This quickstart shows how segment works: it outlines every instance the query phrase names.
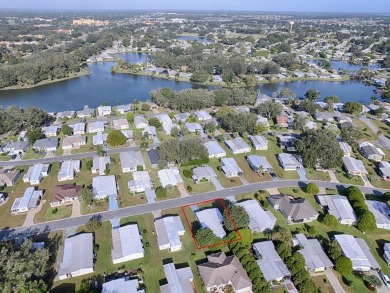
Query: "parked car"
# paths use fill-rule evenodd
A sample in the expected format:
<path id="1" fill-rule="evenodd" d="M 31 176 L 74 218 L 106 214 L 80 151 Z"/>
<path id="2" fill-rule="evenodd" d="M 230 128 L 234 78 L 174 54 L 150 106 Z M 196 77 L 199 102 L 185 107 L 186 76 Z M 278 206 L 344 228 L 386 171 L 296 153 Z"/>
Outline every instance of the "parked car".
<path id="1" fill-rule="evenodd" d="M 386 287 L 390 287 L 390 278 L 386 275 L 384 273 L 380 272 L 379 274 Z"/>

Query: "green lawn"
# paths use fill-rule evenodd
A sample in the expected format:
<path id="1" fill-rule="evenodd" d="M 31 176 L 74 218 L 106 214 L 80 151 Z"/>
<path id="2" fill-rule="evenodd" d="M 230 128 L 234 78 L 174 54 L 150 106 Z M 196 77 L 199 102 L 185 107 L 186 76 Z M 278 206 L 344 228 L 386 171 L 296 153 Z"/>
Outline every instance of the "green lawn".
<path id="1" fill-rule="evenodd" d="M 229 188 L 242 185 L 242 183 L 240 179 L 238 178 L 227 178 L 221 169 L 221 171 L 219 171 L 217 167 L 222 165 L 218 158 L 212 158 L 211 160 L 210 158 L 208 165 L 212 167 L 214 171 L 217 175 L 217 178 L 221 185 L 225 188 Z"/>
<path id="2" fill-rule="evenodd" d="M 45 157 L 45 153 L 40 153 L 36 152 L 31 148 L 29 148 L 25 153 L 22 158 L 24 160 L 28 160 L 37 159 Z"/>
<path id="3" fill-rule="evenodd" d="M 191 170 L 196 166 L 187 166 L 185 167 L 180 167 L 180 174 L 182 178 L 184 181 L 185 187 L 190 186 L 192 187 L 192 191 L 188 192 L 189 194 L 194 193 L 203 193 L 216 190 L 215 189 L 215 186 L 210 182 L 205 182 L 197 183 L 197 184 L 193 182 L 192 178 L 186 178 L 184 175 L 183 171 L 186 170 Z"/>
<path id="4" fill-rule="evenodd" d="M 1 154 L 0 157 L 0 161 L 8 161 L 12 158 L 10 156 L 5 154 Z"/>
<path id="5" fill-rule="evenodd" d="M 334 172 L 339 182 L 347 184 L 361 185 L 362 187 L 364 184 L 362 178 L 359 176 L 348 175 L 344 170 L 340 168 L 336 168 L 335 172 Z"/>
<path id="6" fill-rule="evenodd" d="M 72 206 L 70 205 L 66 206 L 62 206 L 55 208 L 51 208 L 50 206 L 47 210 L 46 208 L 46 212 L 44 216 L 44 221 L 50 221 L 67 218 L 71 216 L 72 212 Z M 57 210 L 57 212 L 53 213 L 53 212 L 56 208 Z"/>
<path id="7" fill-rule="evenodd" d="M 326 181 L 330 181 L 330 177 L 328 172 L 318 172 L 311 168 L 306 168 L 306 176 L 308 180 L 315 180 Z"/>

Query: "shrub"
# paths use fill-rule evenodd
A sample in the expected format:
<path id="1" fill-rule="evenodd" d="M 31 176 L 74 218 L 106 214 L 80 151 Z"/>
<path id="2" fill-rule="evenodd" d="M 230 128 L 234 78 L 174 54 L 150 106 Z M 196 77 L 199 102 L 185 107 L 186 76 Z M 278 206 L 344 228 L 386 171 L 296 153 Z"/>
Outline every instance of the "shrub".
<path id="1" fill-rule="evenodd" d="M 99 248 L 100 248 L 98 244 L 95 244 L 93 248 L 94 255 L 95 254 L 97 254 L 99 250 Z"/>
<path id="2" fill-rule="evenodd" d="M 107 143 L 111 145 L 112 146 L 120 146 L 125 144 L 127 140 L 126 139 L 125 135 L 119 130 L 114 130 L 110 132 L 107 137 Z"/>
<path id="3" fill-rule="evenodd" d="M 58 212 L 58 208 L 54 208 L 51 212 L 52 214 L 56 214 Z"/>
<path id="4" fill-rule="evenodd" d="M 211 245 L 216 243 L 221 240 L 220 239 L 220 238 L 215 235 L 213 231 L 209 228 L 205 228 L 197 231 L 195 236 L 198 246 L 201 247 Z"/>
<path id="5" fill-rule="evenodd" d="M 92 160 L 88 160 L 86 163 L 86 168 L 89 170 L 91 170 L 93 165 L 93 161 Z"/>
<path id="6" fill-rule="evenodd" d="M 348 275 L 352 273 L 352 261 L 348 258 L 344 256 L 340 256 L 335 262 L 335 267 L 336 269 L 340 274 L 344 276 Z"/>
<path id="7" fill-rule="evenodd" d="M 145 168 L 141 165 L 137 165 L 137 171 L 143 171 L 144 169 Z"/>
<path id="8" fill-rule="evenodd" d="M 316 234 L 316 230 L 314 226 L 312 226 L 308 229 L 308 233 L 311 235 L 315 235 Z"/>
<path id="9" fill-rule="evenodd" d="M 135 122 L 134 121 L 134 114 L 130 112 L 129 111 L 126 115 L 126 118 L 129 123 Z"/>
<path id="10" fill-rule="evenodd" d="M 359 218 L 357 224 L 357 228 L 363 232 L 376 230 L 376 221 L 375 217 L 372 212 L 371 212 L 367 210 L 367 211 L 362 214 Z"/>
<path id="11" fill-rule="evenodd" d="M 323 221 L 322 221 L 324 225 L 331 227 L 336 227 L 338 225 L 338 221 L 336 217 L 332 215 L 328 214 L 325 214 L 323 218 Z"/>
<path id="12" fill-rule="evenodd" d="M 298 193 L 300 191 L 298 189 L 294 188 L 291 190 L 295 193 Z"/>
<path id="13" fill-rule="evenodd" d="M 187 191 L 191 192 L 193 190 L 191 186 L 189 184 L 187 187 Z"/>
<path id="14" fill-rule="evenodd" d="M 306 187 L 306 193 L 314 195 L 317 195 L 319 192 L 319 187 L 314 183 L 309 183 Z"/>
<path id="15" fill-rule="evenodd" d="M 156 191 L 156 196 L 159 198 L 163 198 L 167 197 L 167 190 L 161 186 L 160 186 L 156 188 L 155 193 Z"/>
<path id="16" fill-rule="evenodd" d="M 184 177 L 188 178 L 192 178 L 193 174 L 194 173 L 190 170 L 183 170 L 183 173 Z"/>

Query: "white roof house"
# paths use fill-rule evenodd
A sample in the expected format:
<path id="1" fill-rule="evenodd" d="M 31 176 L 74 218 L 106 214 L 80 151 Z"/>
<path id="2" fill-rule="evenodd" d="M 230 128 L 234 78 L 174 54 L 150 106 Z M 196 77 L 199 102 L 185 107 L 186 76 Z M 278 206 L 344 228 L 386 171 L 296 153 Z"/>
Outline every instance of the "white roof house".
<path id="1" fill-rule="evenodd" d="M 116 107 L 117 111 L 121 114 L 126 114 L 126 113 L 131 111 L 131 104 L 127 104 L 125 105 L 119 105 Z"/>
<path id="2" fill-rule="evenodd" d="M 258 258 L 257 263 L 265 278 L 269 282 L 275 281 L 280 281 L 284 278 L 288 278 L 291 277 L 291 274 L 287 267 L 282 260 L 278 254 L 276 250 L 272 241 L 264 241 L 253 244 L 253 248 Z"/>
<path id="3" fill-rule="evenodd" d="M 222 158 L 221 161 L 221 166 L 222 170 L 227 178 L 237 177 L 243 174 L 243 170 L 239 167 L 235 159 L 233 158 Z"/>
<path id="4" fill-rule="evenodd" d="M 183 225 L 179 216 L 170 216 L 166 217 L 158 218 L 154 221 L 155 226 L 158 244 L 160 250 L 168 249 L 172 252 L 176 251 L 181 250 L 182 246 L 181 239 L 180 241 L 180 236 L 184 235 L 185 231 Z"/>
<path id="5" fill-rule="evenodd" d="M 11 208 L 11 213 L 16 214 L 20 213 L 27 212 L 31 209 L 35 209 L 38 205 L 43 194 L 43 190 L 37 190 L 36 191 L 34 187 L 27 187 L 22 197 L 16 198 L 15 199 L 13 204 Z"/>
<path id="6" fill-rule="evenodd" d="M 348 143 L 344 142 L 339 142 L 340 147 L 343 152 L 344 156 L 348 156 L 348 158 L 351 154 L 352 150 L 352 148 Z"/>
<path id="7" fill-rule="evenodd" d="M 162 124 L 172 124 L 172 121 L 168 114 L 158 114 L 160 115 L 156 115 L 155 118 L 157 118 L 161 123 Z"/>
<path id="8" fill-rule="evenodd" d="M 360 238 L 356 238 L 351 235 L 342 234 L 340 235 L 335 235 L 334 237 L 336 242 L 340 244 L 342 251 L 342 253 L 352 261 L 352 266 L 354 271 L 368 271 L 371 269 L 379 269 L 380 267 L 373 255 L 372 255 L 368 246 L 364 240 Z"/>
<path id="9" fill-rule="evenodd" d="M 385 181 L 390 181 L 390 164 L 389 162 L 381 161 L 378 166 L 379 170 L 379 172 L 382 177 Z"/>
<path id="10" fill-rule="evenodd" d="M 58 146 L 59 139 L 55 137 L 51 137 L 49 138 L 45 138 L 37 140 L 36 141 L 33 146 L 33 149 L 38 151 L 45 152 L 55 152 Z"/>
<path id="11" fill-rule="evenodd" d="M 168 123 L 164 123 L 163 122 L 162 127 L 166 134 L 170 135 L 173 129 L 176 128 L 179 130 L 181 129 L 179 125 L 178 124 Z"/>
<path id="12" fill-rule="evenodd" d="M 136 171 L 134 172 L 133 173 L 133 180 L 128 181 L 128 185 L 130 192 L 135 193 L 145 192 L 148 189 L 152 189 L 153 185 L 153 183 L 150 178 L 149 173 L 148 171 Z"/>
<path id="13" fill-rule="evenodd" d="M 80 160 L 68 160 L 63 162 L 62 161 L 60 172 L 59 170 L 58 178 L 57 176 L 59 182 L 60 181 L 73 180 L 75 176 L 75 173 L 77 173 L 80 171 L 80 167 L 81 163 Z"/>
<path id="14" fill-rule="evenodd" d="M 27 141 L 18 141 L 14 142 L 11 142 L 4 146 L 3 150 L 4 152 L 8 152 L 11 155 L 16 155 L 21 154 L 23 155 L 28 148 L 29 146 L 29 142 Z"/>
<path id="15" fill-rule="evenodd" d="M 251 148 L 242 138 L 238 137 L 236 139 L 230 140 L 225 141 L 225 143 L 229 148 L 231 150 L 233 154 L 236 154 L 247 153 L 251 151 Z"/>
<path id="16" fill-rule="evenodd" d="M 62 280 L 73 277 L 81 276 L 86 274 L 93 273 L 93 233 L 83 233 L 78 235 L 65 239 L 64 243 L 64 247 L 63 258 L 60 264 L 58 275 L 59 279 Z"/>
<path id="17" fill-rule="evenodd" d="M 134 132 L 131 130 L 121 130 L 122 134 L 126 137 L 127 140 L 131 140 L 134 139 Z"/>
<path id="18" fill-rule="evenodd" d="M 38 185 L 42 179 L 48 175 L 49 170 L 50 166 L 49 164 L 44 164 L 41 163 L 34 165 L 29 168 L 26 174 L 23 175 L 23 180 L 26 184 L 28 182 L 33 185 Z"/>
<path id="19" fill-rule="evenodd" d="M 114 120 L 112 121 L 113 125 L 113 128 L 117 130 L 125 129 L 129 128 L 129 124 L 127 120 L 127 119 L 122 118 L 120 119 Z"/>
<path id="20" fill-rule="evenodd" d="M 225 157 L 226 155 L 226 153 L 224 149 L 215 141 L 209 141 L 205 143 L 204 144 L 204 145 L 206 148 L 207 149 L 209 158 L 218 158 Z"/>
<path id="21" fill-rule="evenodd" d="M 149 125 L 145 126 L 143 131 L 142 132 L 143 136 L 146 132 L 147 133 L 149 137 L 156 137 L 157 135 L 157 131 L 155 127 L 156 126 L 147 126 Z"/>
<path id="22" fill-rule="evenodd" d="M 207 166 L 202 166 L 192 169 L 193 174 L 192 179 L 193 179 L 195 183 L 199 183 L 203 180 L 211 181 L 212 178 L 216 178 L 217 176 L 213 169 L 209 166 L 205 165 Z"/>
<path id="23" fill-rule="evenodd" d="M 267 150 L 268 148 L 268 140 L 263 136 L 258 135 L 254 136 L 250 136 L 252 135 L 248 136 L 248 137 L 252 144 L 256 151 L 257 150 Z"/>
<path id="24" fill-rule="evenodd" d="M 390 266 L 390 243 L 385 243 L 383 246 L 383 257 L 385 260 L 388 266 Z"/>
<path id="25" fill-rule="evenodd" d="M 166 169 L 160 170 L 158 172 L 158 177 L 161 184 L 164 188 L 168 186 L 176 186 L 179 184 L 183 183 L 183 181 L 180 175 L 179 169 L 176 167 L 171 167 Z"/>
<path id="26" fill-rule="evenodd" d="M 69 149 L 78 148 L 81 146 L 86 145 L 86 138 L 85 136 L 77 135 L 72 135 L 74 136 L 69 136 L 65 137 L 62 141 L 62 147 L 64 150 Z"/>
<path id="27" fill-rule="evenodd" d="M 126 277 L 115 279 L 111 281 L 103 283 L 102 293 L 145 293 L 144 289 L 139 289 L 139 283 L 138 279 L 130 279 L 127 275 Z"/>
<path id="28" fill-rule="evenodd" d="M 185 127 L 188 131 L 192 133 L 199 132 L 203 131 L 203 130 L 202 126 L 198 123 L 194 122 L 194 123 L 189 122 L 185 122 Z"/>
<path id="29" fill-rule="evenodd" d="M 108 134 L 106 133 L 104 133 L 100 131 L 95 134 L 97 135 L 94 135 L 92 139 L 93 139 L 93 143 L 91 143 L 95 146 L 99 145 L 103 145 L 107 140 Z"/>
<path id="30" fill-rule="evenodd" d="M 42 131 L 46 137 L 53 137 L 57 136 L 58 128 L 58 127 L 54 125 L 49 125 L 51 126 L 43 127 L 42 126 Z"/>
<path id="31" fill-rule="evenodd" d="M 139 115 L 134 117 L 134 121 L 136 128 L 137 129 L 141 129 L 145 128 L 148 124 L 147 120 L 142 116 Z"/>
<path id="32" fill-rule="evenodd" d="M 68 126 L 71 127 L 73 129 L 73 133 L 74 135 L 78 135 L 85 134 L 85 123 L 80 123 L 82 122 L 70 125 Z"/>
<path id="33" fill-rule="evenodd" d="M 248 226 L 253 233 L 262 232 L 266 230 L 272 230 L 276 223 L 276 219 L 270 211 L 264 211 L 256 200 L 248 200 L 235 204 L 242 207 L 243 207 L 249 216 L 250 219 L 249 226 Z"/>
<path id="34" fill-rule="evenodd" d="M 91 170 L 93 174 L 99 173 L 100 175 L 104 175 L 108 164 L 110 163 L 110 157 L 106 156 L 101 157 L 97 156 L 93 157 L 93 162 Z"/>
<path id="35" fill-rule="evenodd" d="M 180 122 L 184 123 L 190 116 L 190 114 L 188 113 L 178 113 L 174 115 L 174 119 L 179 123 Z"/>
<path id="36" fill-rule="evenodd" d="M 112 230 L 112 242 L 113 246 L 112 253 L 112 259 L 114 264 L 120 263 L 144 257 L 144 249 L 141 241 L 142 237 L 140 234 L 137 224 L 131 224 L 122 227 L 116 228 Z"/>
<path id="37" fill-rule="evenodd" d="M 328 213 L 336 217 L 340 224 L 351 225 L 356 225 L 357 221 L 357 216 L 348 200 L 346 196 L 336 195 L 318 195 L 317 198 L 320 205 L 324 208 L 328 210 Z"/>
<path id="38" fill-rule="evenodd" d="M 369 210 L 374 214 L 376 221 L 377 228 L 386 229 L 386 230 L 390 230 L 390 209 L 387 203 L 383 202 L 370 200 L 366 200 L 365 202 Z"/>
<path id="39" fill-rule="evenodd" d="M 117 196 L 117 189 L 115 177 L 114 175 L 110 175 L 108 176 L 102 176 L 94 177 L 92 180 L 92 188 L 95 200 L 96 199 L 102 199 L 112 195 Z"/>
<path id="40" fill-rule="evenodd" d="M 333 267 L 333 264 L 329 258 L 325 253 L 322 248 L 320 242 L 316 239 L 307 239 L 304 234 L 295 234 L 295 238 L 302 249 L 298 250 L 299 253 L 301 253 L 305 260 L 305 266 L 308 271 L 320 272 L 324 270 L 329 267 Z"/>
<path id="41" fill-rule="evenodd" d="M 342 159 L 346 170 L 349 174 L 355 175 L 359 175 L 368 174 L 367 170 L 365 168 L 364 163 L 360 160 L 351 157 L 347 157 L 345 155 Z"/>
<path id="42" fill-rule="evenodd" d="M 281 166 L 284 170 L 289 171 L 295 171 L 295 170 L 303 168 L 303 166 L 302 164 L 299 156 L 295 156 L 291 154 L 283 153 L 279 154 L 278 155 L 278 159 Z"/>
<path id="43" fill-rule="evenodd" d="M 160 293 L 187 293 L 194 292 L 192 282 L 194 277 L 192 271 L 190 267 L 180 268 L 182 269 L 176 269 L 174 263 L 169 263 L 163 265 L 165 275 L 167 280 L 167 284 L 160 286 Z"/>
<path id="44" fill-rule="evenodd" d="M 226 236 L 226 233 L 222 225 L 223 218 L 221 213 L 220 212 L 217 208 L 209 208 L 200 211 L 196 211 L 195 214 L 198 219 L 200 223 L 202 228 L 209 228 L 213 231 L 216 236 L 222 238 Z"/>
<path id="45" fill-rule="evenodd" d="M 97 108 L 98 117 L 99 116 L 107 116 L 111 114 L 112 110 L 111 106 L 101 106 Z"/>
<path id="46" fill-rule="evenodd" d="M 212 116 L 207 112 L 203 110 L 198 111 L 194 112 L 194 114 L 199 121 L 204 121 L 212 119 Z"/>
<path id="47" fill-rule="evenodd" d="M 141 151 L 134 151 L 136 152 L 132 152 L 120 153 L 120 161 L 122 169 L 122 173 L 123 171 L 124 173 L 137 171 L 137 167 L 139 166 L 145 169 L 145 164 Z"/>
<path id="48" fill-rule="evenodd" d="M 260 169 L 261 171 L 262 172 L 266 172 L 271 173 L 273 172 L 273 168 L 271 164 L 267 161 L 267 158 L 263 156 L 254 155 L 250 155 L 246 157 L 248 164 L 249 164 L 253 171 L 258 172 Z"/>
<path id="49" fill-rule="evenodd" d="M 94 121 L 96 122 L 92 122 L 88 123 L 88 133 L 91 133 L 104 132 L 105 127 L 105 123 L 101 121 Z"/>
<path id="50" fill-rule="evenodd" d="M 84 106 L 83 110 L 77 111 L 77 116 L 80 118 L 85 118 L 92 117 L 92 115 L 94 115 L 95 110 L 92 108 L 87 107 L 89 106 Z"/>

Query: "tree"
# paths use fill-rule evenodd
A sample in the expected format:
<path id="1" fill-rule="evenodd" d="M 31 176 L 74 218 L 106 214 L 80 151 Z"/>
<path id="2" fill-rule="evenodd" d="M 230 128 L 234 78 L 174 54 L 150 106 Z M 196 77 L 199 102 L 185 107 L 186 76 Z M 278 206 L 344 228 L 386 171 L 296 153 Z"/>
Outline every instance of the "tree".
<path id="1" fill-rule="evenodd" d="M 351 126 L 347 126 L 349 127 L 342 127 L 341 130 L 340 134 L 343 141 L 346 142 L 352 146 L 352 147 L 357 148 L 358 144 L 358 141 L 363 137 L 363 133 L 361 129 L 357 127 Z"/>
<path id="2" fill-rule="evenodd" d="M 306 126 L 307 123 L 309 119 L 308 118 L 308 117 L 301 115 L 297 115 L 294 120 L 294 129 L 298 131 L 303 131 Z"/>
<path id="3" fill-rule="evenodd" d="M 61 129 L 63 134 L 67 136 L 69 136 L 73 134 L 73 129 L 68 125 L 64 124 Z"/>
<path id="4" fill-rule="evenodd" d="M 133 123 L 134 121 L 134 114 L 130 112 L 126 113 L 126 118 L 129 123 Z"/>
<path id="5" fill-rule="evenodd" d="M 156 193 L 156 197 L 159 198 L 166 198 L 167 196 L 167 192 L 166 188 L 165 188 L 161 186 L 157 187 L 155 191 Z"/>
<path id="6" fill-rule="evenodd" d="M 146 103 L 143 103 L 141 106 L 141 110 L 145 112 L 150 110 L 150 105 Z"/>
<path id="7" fill-rule="evenodd" d="M 307 230 L 310 235 L 315 235 L 316 234 L 316 230 L 314 226 L 310 226 L 308 230 Z"/>
<path id="8" fill-rule="evenodd" d="M 372 231 L 376 230 L 376 221 L 375 217 L 372 212 L 371 212 L 367 210 L 360 216 L 359 216 L 357 224 L 357 228 L 363 232 Z"/>
<path id="9" fill-rule="evenodd" d="M 275 100 L 271 100 L 259 105 L 258 110 L 259 114 L 260 114 L 268 118 L 269 119 L 274 118 L 282 112 L 283 106 L 279 103 L 275 102 Z"/>
<path id="10" fill-rule="evenodd" d="M 119 146 L 124 145 L 127 141 L 127 140 L 124 134 L 119 130 L 113 130 L 108 134 L 107 139 L 107 143 L 111 145 L 112 146 Z"/>
<path id="11" fill-rule="evenodd" d="M 304 99 L 306 100 L 300 101 L 298 108 L 302 111 L 308 112 L 311 116 L 314 116 L 317 111 L 320 107 L 316 102 L 308 99 Z"/>
<path id="12" fill-rule="evenodd" d="M 382 286 L 382 281 L 375 275 L 365 275 L 364 274 L 363 279 L 369 286 L 374 288 L 378 288 Z"/>
<path id="13" fill-rule="evenodd" d="M 232 231 L 236 229 L 244 228 L 248 227 L 249 223 L 249 216 L 244 208 L 240 206 L 236 205 L 230 204 L 227 209 L 228 210 L 225 209 L 223 216 L 223 222 L 227 230 Z"/>
<path id="14" fill-rule="evenodd" d="M 316 184 L 311 182 L 312 183 L 307 184 L 305 192 L 312 195 L 317 195 L 319 192 L 319 188 Z"/>
<path id="15" fill-rule="evenodd" d="M 330 214 L 325 214 L 322 221 L 323 221 L 323 224 L 330 227 L 336 227 L 338 225 L 338 221 L 336 217 Z"/>
<path id="16" fill-rule="evenodd" d="M 176 126 L 175 126 L 171 128 L 171 132 L 170 135 L 174 137 L 178 137 L 180 135 L 180 131 L 178 127 Z"/>
<path id="17" fill-rule="evenodd" d="M 97 216 L 92 216 L 89 221 L 85 224 L 85 228 L 87 232 L 92 232 L 92 233 L 97 231 L 98 230 L 102 227 L 101 217 Z"/>
<path id="18" fill-rule="evenodd" d="M 331 241 L 328 245 L 328 251 L 327 251 L 329 256 L 333 261 L 337 260 L 341 255 L 342 257 L 342 253 L 341 246 L 335 241 Z"/>
<path id="19" fill-rule="evenodd" d="M 336 259 L 335 263 L 335 267 L 336 269 L 341 275 L 346 276 L 352 273 L 353 268 L 352 267 L 352 261 L 348 258 L 344 256 L 340 256 L 340 257 Z"/>
<path id="20" fill-rule="evenodd" d="M 252 134 L 254 133 L 254 127 L 256 123 L 257 119 L 257 116 L 253 113 L 237 112 L 233 112 L 235 113 L 230 113 L 222 116 L 220 117 L 221 123 L 221 127 L 225 130 L 229 132 L 237 132 L 242 134 L 242 133 L 246 132 Z"/>
<path id="21" fill-rule="evenodd" d="M 149 126 L 153 126 L 157 129 L 160 130 L 162 129 L 162 125 L 160 121 L 157 118 L 153 117 L 151 118 L 150 118 L 148 122 Z"/>
<path id="22" fill-rule="evenodd" d="M 330 169 L 341 166 L 342 162 L 343 153 L 340 147 L 336 136 L 332 133 L 325 129 L 320 129 L 318 130 L 308 130 L 302 133 L 299 139 L 295 139 L 295 146 L 297 150 L 301 155 L 305 166 L 313 168 L 318 164 L 322 166 L 326 169 Z"/>
<path id="23" fill-rule="evenodd" d="M 86 163 L 86 166 L 87 170 L 91 170 L 93 165 L 93 161 L 92 160 L 88 160 Z"/>
<path id="24" fill-rule="evenodd" d="M 203 83 L 207 81 L 209 79 L 210 75 L 207 71 L 202 70 L 198 70 L 193 73 L 190 79 L 191 82 L 194 82 Z"/>
<path id="25" fill-rule="evenodd" d="M 85 186 L 82 190 L 81 189 L 80 198 L 84 203 L 88 205 L 92 205 L 94 202 L 94 196 L 93 191 L 91 186 Z"/>
<path id="26" fill-rule="evenodd" d="M 309 89 L 305 94 L 305 98 L 311 101 L 315 101 L 319 98 L 321 93 L 318 91 L 313 89 Z"/>
<path id="27" fill-rule="evenodd" d="M 217 127 L 215 123 L 213 122 L 208 122 L 204 124 L 203 128 L 206 133 L 213 133 L 215 132 Z"/>
<path id="28" fill-rule="evenodd" d="M 339 98 L 338 97 L 333 95 L 334 96 L 329 96 L 325 97 L 324 102 L 328 104 L 332 104 L 337 103 L 339 102 Z"/>
<path id="29" fill-rule="evenodd" d="M 352 101 L 344 104 L 344 112 L 354 114 L 359 114 L 363 109 L 362 105 L 361 104 L 357 102 Z"/>
<path id="30" fill-rule="evenodd" d="M 213 231 L 209 228 L 205 228 L 203 229 L 199 229 L 196 233 L 195 238 L 198 246 L 201 247 L 208 246 L 216 243 L 221 240 L 220 239 L 220 238 L 215 235 Z"/>
<path id="31" fill-rule="evenodd" d="M 28 138 L 30 145 L 32 145 L 38 140 L 44 138 L 44 134 L 42 133 L 41 128 L 28 128 L 26 133 L 26 137 Z"/>

